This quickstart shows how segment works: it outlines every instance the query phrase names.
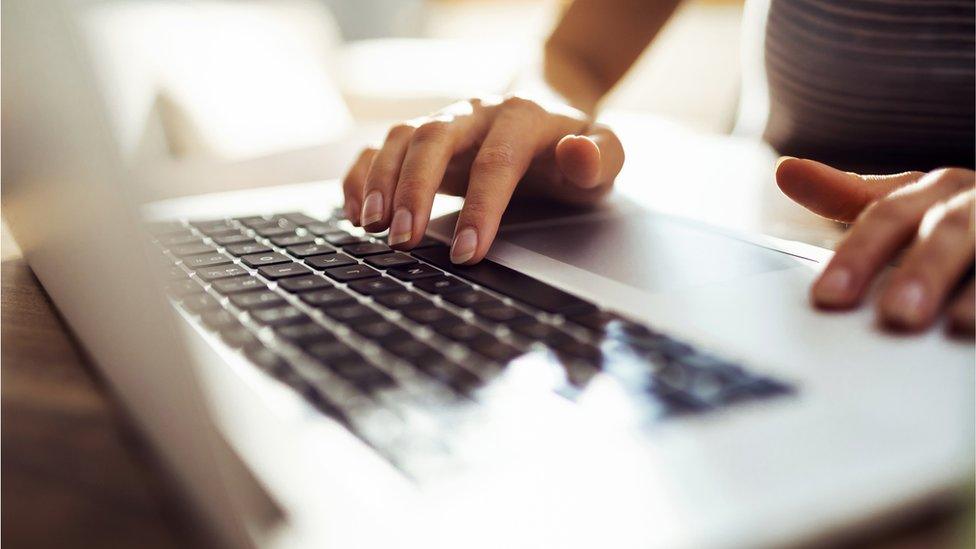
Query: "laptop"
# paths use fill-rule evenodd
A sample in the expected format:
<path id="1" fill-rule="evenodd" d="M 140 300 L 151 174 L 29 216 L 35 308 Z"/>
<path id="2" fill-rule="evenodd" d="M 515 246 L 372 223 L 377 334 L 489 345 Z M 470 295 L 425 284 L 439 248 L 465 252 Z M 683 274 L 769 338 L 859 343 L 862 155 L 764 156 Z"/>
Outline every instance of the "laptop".
<path id="1" fill-rule="evenodd" d="M 229 546 L 292 547 L 711 547 L 772 546 L 818 541 L 951 495 L 969 480 L 973 466 L 973 345 L 933 333 L 909 338 L 880 334 L 868 313 L 826 315 L 808 307 L 806 292 L 826 253 L 649 212 L 619 197 L 592 211 L 512 211 L 487 261 L 467 268 L 450 264 L 446 243 L 453 226 L 449 203 L 421 245 L 407 253 L 389 250 L 381 235 L 365 234 L 337 215 L 342 191 L 331 181 L 145 203 L 143 175 L 123 164 L 73 11 L 62 2 L 7 1 L 3 6 L 3 211 L 34 272 L 214 535 Z"/>

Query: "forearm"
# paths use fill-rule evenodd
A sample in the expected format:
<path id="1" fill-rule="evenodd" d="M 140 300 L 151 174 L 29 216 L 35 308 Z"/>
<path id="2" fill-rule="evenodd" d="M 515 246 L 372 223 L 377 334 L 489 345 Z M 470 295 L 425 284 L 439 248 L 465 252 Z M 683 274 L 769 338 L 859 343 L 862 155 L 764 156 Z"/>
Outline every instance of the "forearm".
<path id="1" fill-rule="evenodd" d="M 533 95 L 561 100 L 593 116 L 600 101 L 619 81 L 665 24 L 681 0 L 577 0 L 568 7 L 555 30 L 546 42 L 542 62 L 521 79 L 519 89 L 533 89 Z"/>
<path id="2" fill-rule="evenodd" d="M 600 81 L 599 77 L 585 64 L 570 53 L 557 47 L 547 44 L 545 50 L 541 79 L 551 89 L 553 93 L 564 99 L 566 103 L 586 113 L 591 116 L 595 116 L 598 104 L 608 90 Z"/>

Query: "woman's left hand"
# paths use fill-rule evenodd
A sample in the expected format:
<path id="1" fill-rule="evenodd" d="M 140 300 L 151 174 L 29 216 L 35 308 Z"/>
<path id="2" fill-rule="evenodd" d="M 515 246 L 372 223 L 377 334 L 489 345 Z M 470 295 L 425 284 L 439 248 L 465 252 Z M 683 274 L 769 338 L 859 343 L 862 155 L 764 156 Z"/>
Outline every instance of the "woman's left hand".
<path id="1" fill-rule="evenodd" d="M 900 263 L 887 280 L 877 301 L 878 318 L 885 326 L 902 331 L 920 331 L 931 325 L 945 311 L 950 331 L 971 336 L 976 332 L 976 294 L 973 270 L 976 251 L 976 171 L 959 168 L 945 168 L 926 173 L 912 172 L 884 176 L 862 175 L 840 171 L 815 161 L 783 157 L 776 168 L 777 183 L 786 195 L 819 215 L 853 225 L 811 290 L 812 301 L 821 308 L 844 309 L 856 307 L 885 266 L 904 249 Z"/>

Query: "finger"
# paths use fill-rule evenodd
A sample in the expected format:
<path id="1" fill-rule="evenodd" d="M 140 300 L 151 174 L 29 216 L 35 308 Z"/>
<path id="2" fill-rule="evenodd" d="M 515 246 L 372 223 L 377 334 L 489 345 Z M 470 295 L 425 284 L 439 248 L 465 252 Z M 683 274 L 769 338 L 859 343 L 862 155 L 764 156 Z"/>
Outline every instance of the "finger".
<path id="1" fill-rule="evenodd" d="M 947 328 L 951 334 L 973 338 L 976 334 L 976 281 L 971 276 L 969 280 L 952 301 L 947 312 L 948 321 Z"/>
<path id="2" fill-rule="evenodd" d="M 360 223 L 360 215 L 364 185 L 369 167 L 377 151 L 376 148 L 368 147 L 361 152 L 345 176 L 342 182 L 344 197 L 344 216 L 357 227 Z"/>
<path id="3" fill-rule="evenodd" d="M 973 210 L 975 191 L 970 191 L 953 197 L 943 208 L 933 210 L 938 217 L 930 232 L 918 240 L 908 251 L 897 270 L 892 276 L 878 302 L 879 319 L 890 327 L 907 330 L 919 330 L 927 327 L 934 321 L 948 295 L 957 285 L 973 264 L 976 246 L 976 235 Z"/>
<path id="4" fill-rule="evenodd" d="M 460 211 L 451 252 L 451 260 L 456 263 L 472 264 L 484 257 L 497 231 L 501 215 L 509 202 L 516 185 L 525 172 L 544 139 L 559 123 L 554 120 L 546 120 L 545 111 L 533 103 L 520 99 L 509 99 L 500 109 L 479 150 L 472 163 L 469 183 L 463 207 Z M 573 128 L 560 134 L 568 133 L 579 128 Z M 543 125 L 547 123 L 552 124 L 548 129 Z M 549 143 L 556 139 L 553 135 Z"/>
<path id="5" fill-rule="evenodd" d="M 389 205 L 393 195 L 407 148 L 415 130 L 415 126 L 408 123 L 394 125 L 389 131 L 383 145 L 375 156 L 366 177 L 362 207 L 361 220 L 363 227 L 371 231 L 379 231 L 385 228 L 389 222 Z"/>
<path id="6" fill-rule="evenodd" d="M 586 189 L 611 184 L 623 166 L 624 154 L 622 145 L 614 133 L 604 127 L 596 127 L 585 135 L 568 135 L 559 140 L 556 146 L 555 153 L 556 162 L 562 175 L 567 183 Z"/>
<path id="7" fill-rule="evenodd" d="M 389 244 L 400 249 L 409 249 L 419 243 L 426 231 L 435 194 L 442 183 L 448 165 L 455 153 L 468 147 L 476 140 L 482 137 L 487 126 L 487 116 L 484 110 L 469 103 L 467 108 L 459 107 L 453 113 L 437 117 L 418 127 L 409 145 L 400 173 L 393 200 L 393 220 L 390 227 Z"/>
<path id="8" fill-rule="evenodd" d="M 786 157 L 781 157 L 777 164 L 775 172 L 776 181 L 781 190 L 792 199 L 817 214 L 830 219 L 852 223 L 867 206 L 897 189 L 916 181 L 924 175 L 920 172 L 907 172 L 890 175 L 862 175 L 841 171 L 816 161 Z"/>
<path id="9" fill-rule="evenodd" d="M 885 197 L 866 209 L 838 247 L 834 256 L 812 288 L 812 299 L 816 305 L 829 308 L 846 308 L 856 306 L 872 279 L 891 257 L 917 234 L 919 224 L 926 212 L 933 204 L 946 199 L 972 185 L 970 176 L 966 176 L 963 170 L 940 170 L 925 175 L 921 180 Z"/>

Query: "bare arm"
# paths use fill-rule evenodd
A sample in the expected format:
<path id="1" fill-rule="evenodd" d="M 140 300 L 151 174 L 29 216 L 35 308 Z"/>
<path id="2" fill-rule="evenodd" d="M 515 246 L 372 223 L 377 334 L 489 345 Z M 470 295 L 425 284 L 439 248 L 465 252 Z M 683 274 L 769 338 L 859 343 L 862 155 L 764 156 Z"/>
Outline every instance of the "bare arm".
<path id="1" fill-rule="evenodd" d="M 661 29 L 680 3 L 680 0 L 575 0 L 566 10 L 559 24 L 545 44 L 544 78 L 547 84 L 573 106 L 592 115 L 599 101 L 624 75 Z"/>

